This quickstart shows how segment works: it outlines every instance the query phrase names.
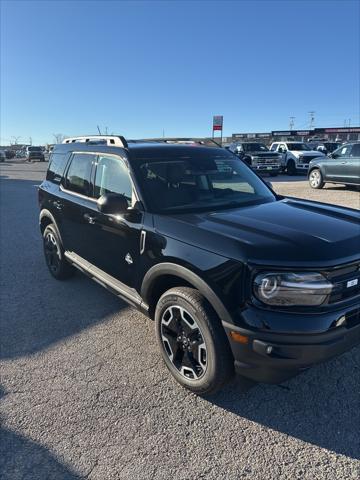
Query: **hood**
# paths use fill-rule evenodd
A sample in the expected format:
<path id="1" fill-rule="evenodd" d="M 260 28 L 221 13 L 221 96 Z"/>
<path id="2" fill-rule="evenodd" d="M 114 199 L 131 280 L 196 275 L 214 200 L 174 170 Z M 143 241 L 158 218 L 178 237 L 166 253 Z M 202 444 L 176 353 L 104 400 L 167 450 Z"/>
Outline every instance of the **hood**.
<path id="1" fill-rule="evenodd" d="M 275 152 L 267 151 L 269 152 L 259 151 L 252 151 L 254 152 L 250 152 L 246 155 L 261 157 L 266 157 L 270 158 L 279 157 L 279 154 Z"/>
<path id="2" fill-rule="evenodd" d="M 298 157 L 299 156 L 313 156 L 311 157 L 317 156 L 322 157 L 325 155 L 321 152 L 316 150 L 288 150 L 292 153 Z"/>
<path id="3" fill-rule="evenodd" d="M 284 199 L 274 202 L 217 212 L 193 213 L 170 216 L 160 215 L 155 217 L 155 228 L 161 234 L 238 261 L 266 266 L 327 267 L 339 265 L 360 259 L 360 228 L 358 211 L 319 203 L 294 199 Z"/>

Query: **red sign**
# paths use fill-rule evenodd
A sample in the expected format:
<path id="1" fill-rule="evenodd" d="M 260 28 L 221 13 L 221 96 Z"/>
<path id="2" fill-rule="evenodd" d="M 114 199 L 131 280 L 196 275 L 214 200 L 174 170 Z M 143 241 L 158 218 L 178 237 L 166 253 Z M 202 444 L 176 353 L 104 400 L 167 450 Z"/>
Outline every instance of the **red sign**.
<path id="1" fill-rule="evenodd" d="M 219 116 L 213 116 L 213 131 L 218 130 L 222 131 L 223 127 L 223 116 Z"/>

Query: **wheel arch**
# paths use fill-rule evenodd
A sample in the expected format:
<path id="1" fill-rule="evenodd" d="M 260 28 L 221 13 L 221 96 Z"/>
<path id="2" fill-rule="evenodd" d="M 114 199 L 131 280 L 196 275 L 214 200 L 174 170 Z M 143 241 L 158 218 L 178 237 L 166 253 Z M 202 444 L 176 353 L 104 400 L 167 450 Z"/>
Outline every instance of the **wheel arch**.
<path id="1" fill-rule="evenodd" d="M 207 300 L 213 308 L 221 320 L 229 323 L 233 323 L 231 316 L 221 299 L 207 283 L 198 275 L 187 268 L 180 265 L 169 262 L 165 262 L 151 267 L 145 275 L 141 287 L 141 296 L 145 302 L 149 305 L 149 315 L 153 317 L 157 303 L 162 294 L 166 291 L 176 286 L 185 286 L 197 289 Z"/>

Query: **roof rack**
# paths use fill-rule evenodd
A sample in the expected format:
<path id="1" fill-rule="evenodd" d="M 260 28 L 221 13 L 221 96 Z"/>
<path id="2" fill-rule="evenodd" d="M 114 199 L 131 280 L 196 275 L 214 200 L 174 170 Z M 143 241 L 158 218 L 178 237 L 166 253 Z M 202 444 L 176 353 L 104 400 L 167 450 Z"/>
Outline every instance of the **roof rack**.
<path id="1" fill-rule="evenodd" d="M 86 143 L 95 145 L 98 144 L 102 144 L 110 146 L 119 146 L 117 147 L 129 148 L 126 140 L 123 136 L 105 135 L 88 135 L 90 136 L 85 136 L 71 137 L 67 138 L 62 141 L 63 144 L 76 143 Z"/>
<path id="2" fill-rule="evenodd" d="M 187 137 L 183 138 L 181 137 L 177 138 L 173 137 L 166 138 L 161 137 L 157 138 L 150 138 L 144 139 L 128 140 L 128 143 L 132 143 L 155 142 L 173 144 L 198 144 L 206 146 L 223 147 L 212 138 L 193 138 Z"/>

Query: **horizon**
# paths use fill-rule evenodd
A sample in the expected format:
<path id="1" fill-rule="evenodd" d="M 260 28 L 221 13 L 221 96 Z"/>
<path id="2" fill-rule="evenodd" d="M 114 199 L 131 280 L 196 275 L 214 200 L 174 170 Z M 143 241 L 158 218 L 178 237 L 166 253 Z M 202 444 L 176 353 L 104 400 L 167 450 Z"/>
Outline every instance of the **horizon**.
<path id="1" fill-rule="evenodd" d="M 259 1 L 253 2 L 245 1 L 145 2 L 79 1 L 75 2 L 3 1 L 1 7 L 1 144 L 10 144 L 12 139 L 19 137 L 19 143 L 45 144 L 54 142 L 53 133 L 71 136 L 96 134 L 98 125 L 102 132 L 121 134 L 128 138 L 165 137 L 210 137 L 213 115 L 224 115 L 224 136 L 242 132 L 264 132 L 289 129 L 290 118 L 294 117 L 294 130 L 309 129 L 309 112 L 315 111 L 315 127 L 344 127 L 350 121 L 350 127 L 360 126 L 359 97 L 359 3 L 353 0 L 335 1 Z"/>

